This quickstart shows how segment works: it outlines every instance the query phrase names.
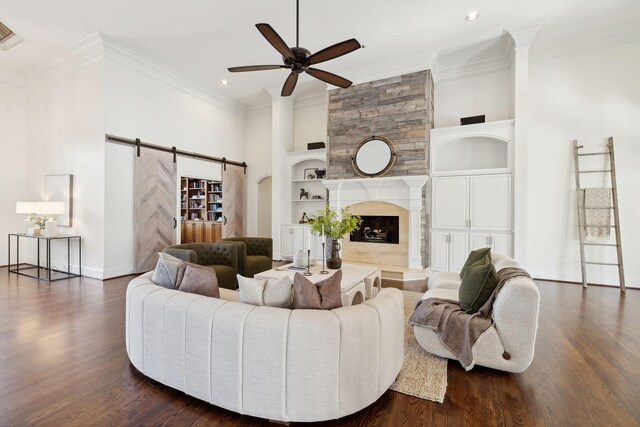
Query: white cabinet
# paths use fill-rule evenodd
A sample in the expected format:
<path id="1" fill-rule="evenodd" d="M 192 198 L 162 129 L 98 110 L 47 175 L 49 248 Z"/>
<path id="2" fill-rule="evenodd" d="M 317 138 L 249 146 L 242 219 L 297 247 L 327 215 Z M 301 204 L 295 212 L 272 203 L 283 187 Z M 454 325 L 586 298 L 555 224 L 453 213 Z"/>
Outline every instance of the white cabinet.
<path id="1" fill-rule="evenodd" d="M 470 251 L 481 248 L 488 247 L 492 248 L 493 251 L 510 256 L 512 251 L 511 246 L 512 238 L 510 233 L 500 233 L 496 234 L 490 233 L 470 233 L 470 245 L 469 249 Z"/>
<path id="2" fill-rule="evenodd" d="M 432 192 L 433 207 L 432 228 L 455 228 L 466 229 L 468 225 L 469 199 L 469 177 L 433 177 Z"/>
<path id="3" fill-rule="evenodd" d="M 462 268 L 468 256 L 468 233 L 460 232 L 445 232 L 435 231 L 431 233 L 431 248 L 432 260 L 430 268 L 435 271 L 460 271 Z"/>
<path id="4" fill-rule="evenodd" d="M 499 174 L 497 175 L 485 175 L 473 176 L 469 178 L 470 207 L 469 216 L 470 222 L 469 227 L 473 229 L 502 230 L 509 230 L 511 226 L 511 174 Z"/>
<path id="5" fill-rule="evenodd" d="M 302 250 L 306 252 L 309 247 L 309 239 L 311 239 L 311 259 L 322 259 L 322 242 L 321 238 L 310 231 L 310 226 L 302 224 L 286 224 L 281 226 L 281 246 L 280 250 L 282 258 L 289 259 L 293 259 L 294 255 L 299 251 Z"/>

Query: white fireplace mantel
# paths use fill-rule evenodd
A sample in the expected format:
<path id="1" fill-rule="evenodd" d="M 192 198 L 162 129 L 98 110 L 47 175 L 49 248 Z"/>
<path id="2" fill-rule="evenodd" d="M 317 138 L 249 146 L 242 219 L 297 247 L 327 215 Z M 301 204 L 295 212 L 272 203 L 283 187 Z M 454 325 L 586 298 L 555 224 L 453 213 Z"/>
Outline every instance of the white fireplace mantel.
<path id="1" fill-rule="evenodd" d="M 429 178 L 428 174 L 415 176 L 403 176 L 372 178 L 344 179 L 336 179 L 324 180 L 323 183 L 329 191 L 329 204 L 331 209 L 338 211 L 344 207 L 364 202 L 375 201 L 390 203 L 401 207 L 409 211 L 409 222 L 408 263 L 407 267 L 422 269 L 421 247 L 420 216 L 423 205 L 422 190 Z"/>

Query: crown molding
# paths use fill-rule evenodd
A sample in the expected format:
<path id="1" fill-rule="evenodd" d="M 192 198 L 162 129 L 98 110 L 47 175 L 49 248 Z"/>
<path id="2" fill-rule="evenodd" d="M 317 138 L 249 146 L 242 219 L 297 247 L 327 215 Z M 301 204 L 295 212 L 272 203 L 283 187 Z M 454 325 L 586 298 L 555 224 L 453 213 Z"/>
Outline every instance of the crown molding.
<path id="1" fill-rule="evenodd" d="M 4 71 L 0 70 L 0 82 L 6 84 L 13 86 L 20 87 L 24 88 L 26 84 L 25 79 L 18 75 Z"/>
<path id="2" fill-rule="evenodd" d="M 151 76 L 178 89 L 218 106 L 232 111 L 238 113 L 244 113 L 246 110 L 243 105 L 212 90 L 194 79 L 164 63 L 132 47 L 120 42 L 101 35 L 104 51 L 105 58 L 114 61 Z"/>
<path id="3" fill-rule="evenodd" d="M 528 46 L 530 45 L 533 38 L 541 26 L 543 22 L 542 20 L 538 20 L 507 28 L 504 30 L 510 35 L 514 42 L 514 47 L 517 48 Z"/>
<path id="4" fill-rule="evenodd" d="M 511 35 L 504 30 L 502 35 L 481 42 L 470 44 L 455 48 L 438 51 L 434 54 L 432 71 L 434 83 L 438 83 L 488 73 L 498 72 L 509 68 L 512 62 L 514 41 Z"/>
<path id="5" fill-rule="evenodd" d="M 88 36 L 72 44 L 56 55 L 56 57 L 46 62 L 37 69 L 26 76 L 26 84 L 29 85 L 58 74 L 82 67 L 97 61 L 103 59 L 104 55 L 102 40 L 98 33 L 93 33 Z"/>
<path id="6" fill-rule="evenodd" d="M 603 49 L 619 45 L 640 42 L 640 25 L 635 24 L 628 26 L 602 27 L 593 29 L 587 33 L 581 33 L 572 37 L 567 37 L 561 40 L 549 41 L 538 44 L 533 44 L 530 51 L 530 57 L 531 61 L 538 61 L 587 52 L 589 51 Z"/>
<path id="7" fill-rule="evenodd" d="M 323 105 L 327 105 L 327 96 L 328 86 L 325 86 L 321 92 L 314 92 L 302 95 L 296 98 L 294 104 L 294 108 L 301 108 L 318 106 Z"/>

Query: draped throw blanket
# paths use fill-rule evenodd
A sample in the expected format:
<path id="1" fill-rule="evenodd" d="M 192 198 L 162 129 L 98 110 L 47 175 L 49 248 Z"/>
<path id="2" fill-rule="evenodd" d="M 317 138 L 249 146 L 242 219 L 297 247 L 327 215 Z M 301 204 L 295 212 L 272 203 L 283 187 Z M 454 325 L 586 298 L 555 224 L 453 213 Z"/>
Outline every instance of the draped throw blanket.
<path id="1" fill-rule="evenodd" d="M 424 327 L 434 330 L 444 346 L 454 354 L 466 370 L 471 369 L 474 364 L 472 348 L 479 336 L 492 326 L 493 322 L 491 317 L 493 304 L 498 293 L 505 284 L 514 278 L 523 276 L 529 278 L 529 274 L 524 269 L 508 267 L 498 271 L 498 284 L 486 303 L 476 313 L 470 314 L 464 312 L 457 301 L 438 298 L 430 298 L 419 301 L 408 321 L 410 325 Z"/>
<path id="2" fill-rule="evenodd" d="M 589 241 L 604 241 L 609 240 L 610 236 L 611 213 L 612 199 L 612 195 L 611 188 L 586 188 L 582 190 L 582 206 L 587 209 L 582 209 L 582 223 L 586 226 L 584 227 L 585 235 L 585 239 Z"/>

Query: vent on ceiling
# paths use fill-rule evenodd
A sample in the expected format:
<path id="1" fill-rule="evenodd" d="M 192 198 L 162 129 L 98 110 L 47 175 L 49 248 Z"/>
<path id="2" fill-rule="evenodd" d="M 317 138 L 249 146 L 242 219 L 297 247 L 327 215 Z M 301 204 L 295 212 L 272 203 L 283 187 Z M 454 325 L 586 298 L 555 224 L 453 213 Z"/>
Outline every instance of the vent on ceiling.
<path id="1" fill-rule="evenodd" d="M 0 23 L 0 43 L 4 43 L 6 41 L 14 35 L 15 35 L 14 32 L 1 22 Z"/>

